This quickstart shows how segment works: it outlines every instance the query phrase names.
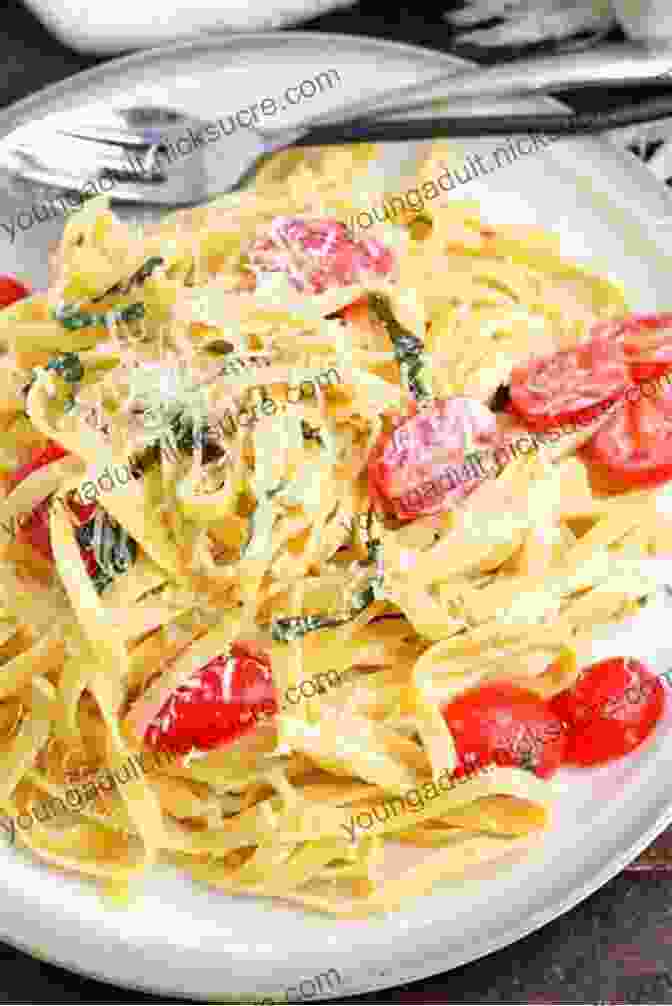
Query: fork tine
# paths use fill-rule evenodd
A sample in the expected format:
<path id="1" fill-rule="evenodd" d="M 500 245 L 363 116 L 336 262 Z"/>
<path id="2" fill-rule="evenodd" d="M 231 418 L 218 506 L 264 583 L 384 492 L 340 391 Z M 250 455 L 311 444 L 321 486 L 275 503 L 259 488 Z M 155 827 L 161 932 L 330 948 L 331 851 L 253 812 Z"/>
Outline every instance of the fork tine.
<path id="1" fill-rule="evenodd" d="M 49 130 L 42 121 L 20 129 L 0 142 L 0 163 L 24 179 L 44 185 L 75 190 L 97 179 L 109 179 L 100 187 L 114 201 L 170 207 L 198 205 L 210 198 L 239 189 L 255 176 L 261 156 L 282 148 L 307 130 L 302 126 L 282 135 L 264 136 L 257 130 L 242 130 L 227 139 L 226 151 L 210 151 L 205 155 L 202 128 L 206 123 L 170 110 L 140 107 L 120 113 L 118 109 L 109 121 L 94 127 L 80 121 L 60 121 Z M 184 154 L 178 133 L 184 134 L 187 122 L 191 148 Z M 194 140 L 195 133 L 201 135 L 200 143 Z"/>
<path id="2" fill-rule="evenodd" d="M 67 137 L 60 133 L 56 132 L 42 135 L 39 143 L 26 138 L 12 147 L 20 153 L 25 154 L 66 173 L 85 176 L 110 170 L 133 173 L 133 163 L 125 149 L 115 145 L 87 140 L 79 140 L 73 137 Z"/>
<path id="3" fill-rule="evenodd" d="M 100 127 L 83 127 L 72 130 L 58 130 L 58 134 L 85 141 L 108 144 L 112 146 L 121 146 L 127 148 L 145 148 L 152 144 L 160 143 L 163 137 L 158 131 L 153 131 L 156 135 L 142 137 L 137 134 L 119 129 Z"/>
<path id="4" fill-rule="evenodd" d="M 127 179 L 116 179 L 108 175 L 105 187 L 99 184 L 102 175 L 91 175 L 87 178 L 50 168 L 37 159 L 16 151 L 10 151 L 5 159 L 6 166 L 23 179 L 41 186 L 75 192 L 81 191 L 87 183 L 92 183 L 105 192 L 114 200 L 132 203 L 170 207 L 190 204 L 201 200 L 200 195 L 194 195 L 194 183 L 185 184 L 185 179 L 178 174 L 143 177 L 141 181 L 132 182 L 132 176 Z"/>
<path id="5" fill-rule="evenodd" d="M 113 200 L 168 206 L 187 205 L 202 201 L 207 195 L 206 174 L 201 156 L 189 155 L 169 171 L 165 165 L 172 162 L 170 157 L 162 158 L 157 144 L 137 143 L 131 148 L 122 143 L 73 135 L 70 131 L 36 129 L 20 135 L 12 142 L 11 135 L 0 147 L 0 159 L 11 172 L 37 184 L 74 191 L 79 190 L 87 183 L 108 179 L 100 189 L 109 193 Z"/>

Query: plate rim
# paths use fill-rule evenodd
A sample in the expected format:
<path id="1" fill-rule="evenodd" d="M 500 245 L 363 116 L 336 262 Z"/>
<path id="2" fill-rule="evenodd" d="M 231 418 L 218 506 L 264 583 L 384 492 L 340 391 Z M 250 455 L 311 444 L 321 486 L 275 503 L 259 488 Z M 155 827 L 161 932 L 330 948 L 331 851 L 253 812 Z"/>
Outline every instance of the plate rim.
<path id="1" fill-rule="evenodd" d="M 669 803 L 646 832 L 620 855 L 609 861 L 602 869 L 578 888 L 574 889 L 560 904 L 556 903 L 536 913 L 516 929 L 514 937 L 510 938 L 511 931 L 501 938 L 493 938 L 474 955 L 468 954 L 464 959 L 455 961 L 444 970 L 437 971 L 433 963 L 413 976 L 381 984 L 377 982 L 367 983 L 353 992 L 346 988 L 332 995 L 293 1001 L 298 1002 L 333 1002 L 344 992 L 348 998 L 378 992 L 384 992 L 452 972 L 458 968 L 474 963 L 500 950 L 506 949 L 569 912 L 599 890 L 615 877 L 655 839 L 672 821 L 672 796 Z M 19 940 L 9 938 L 3 932 L 1 941 L 38 961 L 47 963 L 85 979 L 92 979 L 115 989 L 154 995 L 169 1002 L 171 994 L 160 990 L 156 985 L 131 982 L 120 983 L 94 970 L 85 970 L 77 964 L 69 963 L 45 953 L 37 952 Z M 220 997 L 216 998 L 189 993 L 189 998 L 198 1003 L 238 1004 L 242 997 Z M 251 994 L 249 1001 L 286 1003 L 291 1001 Z M 347 925 L 347 920 L 333 920 L 336 924 Z"/>
<path id="2" fill-rule="evenodd" d="M 88 83 L 102 83 L 108 75 L 165 61 L 188 54 L 194 54 L 253 43 L 261 48 L 283 46 L 289 39 L 323 44 L 328 41 L 350 43 L 424 58 L 428 63 L 441 62 L 447 66 L 477 67 L 475 62 L 466 58 L 415 44 L 355 34 L 293 30 L 280 31 L 227 33 L 214 32 L 207 40 L 200 38 L 150 48 L 112 59 L 47 85 L 19 99 L 0 111 L 0 132 L 8 120 L 14 129 L 25 122 L 21 119 L 13 120 L 13 116 L 32 111 L 34 105 L 48 105 L 66 95 L 70 91 Z M 538 99 L 552 102 L 558 107 L 555 99 Z M 51 110 L 45 106 L 45 113 Z"/>

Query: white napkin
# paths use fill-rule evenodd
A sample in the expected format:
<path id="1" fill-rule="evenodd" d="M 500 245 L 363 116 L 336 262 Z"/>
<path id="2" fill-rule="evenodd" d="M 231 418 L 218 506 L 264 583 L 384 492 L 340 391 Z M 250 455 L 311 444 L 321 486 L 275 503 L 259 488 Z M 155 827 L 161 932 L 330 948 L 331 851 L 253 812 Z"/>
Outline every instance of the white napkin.
<path id="1" fill-rule="evenodd" d="M 351 6 L 356 0 L 199 0 L 195 3 L 184 0 L 143 0 L 132 0 L 24 0 L 30 8 L 62 42 L 80 51 L 103 53 L 146 48 L 200 36 L 210 31 L 231 32 L 264 31 L 302 23 L 335 8 Z"/>

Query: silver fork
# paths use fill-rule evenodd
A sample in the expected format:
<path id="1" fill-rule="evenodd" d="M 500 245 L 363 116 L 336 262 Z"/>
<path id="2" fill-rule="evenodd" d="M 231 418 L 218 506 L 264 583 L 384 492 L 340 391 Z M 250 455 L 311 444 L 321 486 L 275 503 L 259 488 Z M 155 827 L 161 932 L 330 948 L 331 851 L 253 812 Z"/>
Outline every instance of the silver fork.
<path id="1" fill-rule="evenodd" d="M 203 158 L 198 156 L 183 157 L 179 170 L 166 170 L 166 160 L 160 155 L 190 129 L 199 131 L 206 123 L 174 109 L 146 106 L 111 111 L 107 124 L 78 123 L 71 128 L 59 128 L 39 123 L 10 136 L 0 147 L 0 162 L 13 176 L 47 187 L 76 192 L 92 181 L 100 192 L 108 191 L 114 199 L 131 203 L 145 203 L 169 206 L 187 205 L 205 197 L 208 184 Z M 100 184 L 103 179 L 110 179 L 106 186 Z"/>
<path id="2" fill-rule="evenodd" d="M 201 203 L 215 195 L 245 187 L 267 156 L 286 147 L 382 140 L 395 141 L 425 139 L 438 135 L 455 136 L 499 135 L 536 130 L 562 134 L 598 131 L 638 121 L 648 121 L 672 116 L 672 104 L 667 98 L 620 109 L 600 122 L 597 116 L 581 117 L 565 113 L 537 116 L 473 116 L 472 107 L 475 99 L 537 93 L 594 84 L 622 84 L 660 78 L 671 73 L 672 49 L 666 46 L 650 48 L 635 42 L 600 46 L 585 53 L 527 59 L 503 65 L 443 74 L 420 84 L 358 100 L 305 120 L 300 125 L 276 130 L 242 127 L 208 146 L 202 136 L 209 123 L 171 108 L 140 106 L 112 111 L 107 124 L 78 122 L 63 129 L 39 123 L 0 143 L 0 163 L 23 179 L 77 192 L 89 181 L 107 179 L 109 192 L 114 200 L 160 206 L 186 206 Z M 449 118 L 423 117 L 401 122 L 393 117 L 421 109 L 427 112 L 449 100 L 464 114 Z M 203 141 L 188 154 L 180 154 L 178 142 L 196 137 Z"/>

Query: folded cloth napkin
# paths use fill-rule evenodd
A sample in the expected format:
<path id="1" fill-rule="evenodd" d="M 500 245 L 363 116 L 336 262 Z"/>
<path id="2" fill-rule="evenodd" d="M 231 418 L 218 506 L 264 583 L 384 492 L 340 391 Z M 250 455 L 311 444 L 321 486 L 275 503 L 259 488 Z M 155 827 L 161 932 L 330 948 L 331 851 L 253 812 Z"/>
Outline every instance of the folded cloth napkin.
<path id="1" fill-rule="evenodd" d="M 245 32 L 270 30 L 302 23 L 336 8 L 352 6 L 355 0 L 255 0 L 199 0 L 198 4 L 177 0 L 169 4 L 162 0 L 145 0 L 141 3 L 111 3 L 106 0 L 25 0 L 25 2 L 55 35 L 66 44 L 80 51 L 103 53 L 146 48 L 190 38 L 211 31 Z"/>

